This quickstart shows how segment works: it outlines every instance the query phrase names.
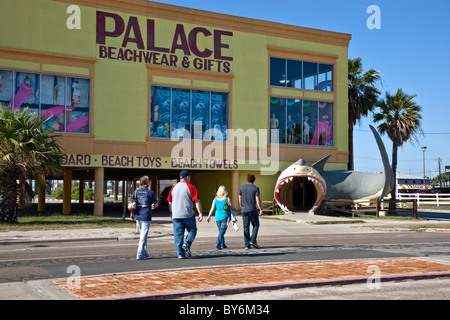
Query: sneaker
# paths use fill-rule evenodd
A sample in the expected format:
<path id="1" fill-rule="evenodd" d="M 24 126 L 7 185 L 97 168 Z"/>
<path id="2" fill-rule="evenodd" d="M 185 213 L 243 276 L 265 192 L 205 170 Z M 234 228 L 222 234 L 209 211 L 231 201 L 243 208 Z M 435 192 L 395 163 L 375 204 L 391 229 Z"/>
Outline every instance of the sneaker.
<path id="1" fill-rule="evenodd" d="M 150 257 L 146 256 L 143 258 L 137 258 L 137 260 L 148 260 L 149 258 Z"/>
<path id="2" fill-rule="evenodd" d="M 246 251 L 247 250 L 251 249 L 250 246 L 245 246 Z"/>
<path id="3" fill-rule="evenodd" d="M 178 259 L 185 259 L 187 257 L 182 256 L 178 256 Z"/>
<path id="4" fill-rule="evenodd" d="M 219 250 L 223 249 L 221 247 L 217 246 L 215 247 Z"/>
<path id="5" fill-rule="evenodd" d="M 189 248 L 188 248 L 184 243 L 182 247 L 185 251 L 186 255 L 186 257 L 190 257 L 191 256 L 191 252 Z"/>
<path id="6" fill-rule="evenodd" d="M 250 245 L 257 249 L 261 249 L 260 248 L 256 243 L 250 243 Z"/>

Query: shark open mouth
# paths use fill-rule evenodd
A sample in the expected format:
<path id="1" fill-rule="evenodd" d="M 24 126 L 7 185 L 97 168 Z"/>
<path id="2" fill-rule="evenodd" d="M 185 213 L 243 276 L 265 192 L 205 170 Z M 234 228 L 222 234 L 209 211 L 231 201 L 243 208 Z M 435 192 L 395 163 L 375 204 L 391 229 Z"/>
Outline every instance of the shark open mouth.
<path id="1" fill-rule="evenodd" d="M 293 211 L 296 209 L 295 203 L 295 199 L 294 188 L 298 187 L 297 180 L 298 182 L 298 178 L 305 178 L 314 185 L 316 193 L 316 197 L 313 205 L 309 212 L 314 211 L 319 207 L 325 196 L 327 188 L 326 189 L 326 184 L 324 181 L 320 180 L 315 177 L 307 175 L 293 175 L 291 176 L 284 177 L 278 181 L 276 188 L 274 193 L 275 199 L 280 207 L 286 212 Z"/>

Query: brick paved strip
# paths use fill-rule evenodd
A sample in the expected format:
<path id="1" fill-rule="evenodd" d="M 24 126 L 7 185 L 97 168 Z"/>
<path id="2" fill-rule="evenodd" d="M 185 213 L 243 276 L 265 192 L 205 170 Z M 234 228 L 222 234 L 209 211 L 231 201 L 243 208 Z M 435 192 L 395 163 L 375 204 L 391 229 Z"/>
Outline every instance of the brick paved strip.
<path id="1" fill-rule="evenodd" d="M 244 291 L 251 288 L 280 288 L 304 284 L 341 283 L 366 280 L 375 274 L 373 270 L 378 270 L 382 280 L 396 278 L 400 279 L 415 276 L 429 276 L 450 275 L 450 265 L 443 264 L 415 259 L 382 259 L 376 260 L 341 261 L 251 266 L 184 270 L 178 271 L 157 272 L 81 278 L 79 290 L 69 287 L 66 280 L 53 281 L 54 283 L 82 299 L 101 299 L 148 298 L 167 298 L 196 293 Z"/>

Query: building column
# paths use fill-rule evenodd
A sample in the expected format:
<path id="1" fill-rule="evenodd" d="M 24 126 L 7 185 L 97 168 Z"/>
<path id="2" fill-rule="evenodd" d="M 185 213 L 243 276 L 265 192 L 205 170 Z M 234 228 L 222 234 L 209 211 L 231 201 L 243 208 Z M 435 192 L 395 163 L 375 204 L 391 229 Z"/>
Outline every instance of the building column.
<path id="1" fill-rule="evenodd" d="M 159 198 L 158 181 L 158 176 L 156 175 L 151 175 L 151 190 L 156 194 L 157 198 L 158 200 Z"/>
<path id="2" fill-rule="evenodd" d="M 239 209 L 239 188 L 240 190 L 239 181 L 239 171 L 235 170 L 234 169 L 231 173 L 231 195 L 232 203 L 234 207 Z"/>
<path id="3" fill-rule="evenodd" d="M 39 183 L 38 186 L 38 210 L 37 208 L 38 213 L 40 213 L 45 212 L 46 190 L 46 181 L 45 177 L 42 177 L 42 183 Z"/>
<path id="4" fill-rule="evenodd" d="M 85 180 L 83 179 L 82 178 L 79 182 L 79 204 L 83 205 L 84 203 L 84 194 L 85 184 Z"/>
<path id="5" fill-rule="evenodd" d="M 71 213 L 71 203 L 72 183 L 72 170 L 70 169 L 64 169 L 63 186 L 63 215 L 70 215 Z"/>
<path id="6" fill-rule="evenodd" d="M 94 216 L 98 216 L 101 217 L 103 216 L 104 200 L 104 168 L 95 168 L 95 181 L 94 202 Z"/>

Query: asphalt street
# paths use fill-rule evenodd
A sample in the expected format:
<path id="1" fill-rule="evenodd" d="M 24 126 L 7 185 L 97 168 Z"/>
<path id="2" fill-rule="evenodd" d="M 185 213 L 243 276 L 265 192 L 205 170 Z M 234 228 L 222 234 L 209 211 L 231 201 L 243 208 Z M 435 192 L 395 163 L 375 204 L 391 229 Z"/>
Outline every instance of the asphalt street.
<path id="1" fill-rule="evenodd" d="M 226 236 L 227 249 L 217 250 L 214 245 L 217 234 L 217 228 L 214 222 L 208 224 L 204 221 L 198 224 L 199 233 L 192 249 L 193 253 L 191 259 L 177 260 L 174 247 L 170 218 L 163 216 L 156 217 L 151 229 L 149 240 L 150 259 L 146 261 L 135 261 L 137 238 L 134 229 L 114 230 L 92 230 L 37 232 L 17 234 L 9 232 L 0 234 L 0 281 L 10 289 L 12 283 L 22 283 L 50 279 L 67 279 L 71 274 L 73 265 L 79 268 L 82 277 L 166 270 L 185 270 L 199 268 L 257 265 L 302 262 L 359 260 L 359 259 L 418 258 L 450 264 L 450 233 L 437 229 L 435 223 L 448 223 L 447 220 L 411 221 L 405 222 L 372 220 L 359 224 L 333 224 L 315 225 L 306 222 L 313 220 L 330 220 L 341 221 L 342 218 L 317 217 L 306 215 L 284 216 L 282 220 L 261 219 L 260 235 L 258 239 L 261 249 L 245 250 L 243 246 L 242 227 L 237 233 L 230 227 Z M 411 231 L 407 226 L 418 223 L 433 226 L 428 232 Z M 386 230 L 386 225 L 392 226 Z M 296 299 L 294 293 L 291 299 Z M 331 293 L 327 291 L 324 296 Z"/>

